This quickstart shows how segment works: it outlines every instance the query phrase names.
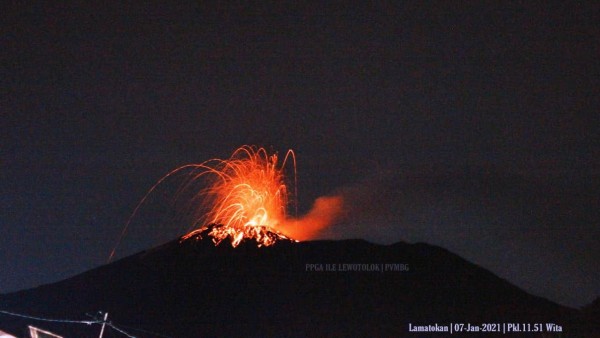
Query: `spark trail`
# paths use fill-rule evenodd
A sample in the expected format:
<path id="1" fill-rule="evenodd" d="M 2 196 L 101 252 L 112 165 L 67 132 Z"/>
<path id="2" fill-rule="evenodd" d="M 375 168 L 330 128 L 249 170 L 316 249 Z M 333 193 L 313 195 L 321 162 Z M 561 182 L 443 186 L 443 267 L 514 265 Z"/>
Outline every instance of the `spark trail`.
<path id="1" fill-rule="evenodd" d="M 175 169 L 164 176 L 152 187 L 140 202 L 125 226 L 119 239 L 119 243 L 125 235 L 132 219 L 151 193 L 168 178 L 183 171 L 189 171 L 174 199 L 186 198 L 186 208 L 192 216 L 191 231 L 182 237 L 182 241 L 207 230 L 216 246 L 224 240 L 229 239 L 232 246 L 236 247 L 244 239 L 253 239 L 261 246 L 271 246 L 279 239 L 284 238 L 298 241 L 311 239 L 319 230 L 334 222 L 341 214 L 343 203 L 342 197 L 321 197 L 316 200 L 312 209 L 308 214 L 300 218 L 290 217 L 287 212 L 290 205 L 290 184 L 293 184 L 293 204 L 297 206 L 297 179 L 296 158 L 293 150 L 288 150 L 280 164 L 277 154 L 269 155 L 264 148 L 246 145 L 237 149 L 228 160 L 213 159 L 197 164 L 188 164 Z M 285 175 L 286 169 L 293 174 L 293 183 Z M 114 257 L 116 246 L 111 253 L 109 261 Z"/>

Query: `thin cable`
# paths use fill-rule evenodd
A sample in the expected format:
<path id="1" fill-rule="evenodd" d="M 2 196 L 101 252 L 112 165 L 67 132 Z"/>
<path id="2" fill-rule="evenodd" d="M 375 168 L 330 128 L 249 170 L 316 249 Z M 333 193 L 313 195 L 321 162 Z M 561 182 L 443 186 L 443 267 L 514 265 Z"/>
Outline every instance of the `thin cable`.
<path id="1" fill-rule="evenodd" d="M 126 328 L 130 330 L 137 331 L 144 333 L 151 334 L 158 337 L 170 338 L 174 338 L 171 336 L 169 336 L 161 334 L 151 331 L 143 329 L 141 329 L 125 325 L 121 324 L 118 325 L 121 327 L 122 327 Z"/>
<path id="2" fill-rule="evenodd" d="M 106 322 L 106 325 L 112 328 L 118 332 L 124 335 L 125 335 L 130 338 L 136 338 L 135 336 L 131 335 L 123 330 L 117 327 L 113 324 L 110 322 Z"/>
<path id="3" fill-rule="evenodd" d="M 70 323 L 85 324 L 90 325 L 95 324 L 102 323 L 102 321 L 79 321 L 75 320 L 59 319 L 53 319 L 37 317 L 21 314 L 16 313 L 2 310 L 0 310 L 0 313 L 13 316 L 24 318 L 41 321 L 51 322 Z"/>

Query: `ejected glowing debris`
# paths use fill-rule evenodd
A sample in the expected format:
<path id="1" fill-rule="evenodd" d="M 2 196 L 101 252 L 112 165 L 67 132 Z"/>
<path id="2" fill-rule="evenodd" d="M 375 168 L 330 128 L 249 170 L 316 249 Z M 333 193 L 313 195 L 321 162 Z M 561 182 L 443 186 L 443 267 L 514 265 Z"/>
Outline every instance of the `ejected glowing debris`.
<path id="1" fill-rule="evenodd" d="M 236 247 L 245 239 L 255 240 L 258 244 L 258 247 L 265 246 L 269 246 L 274 244 L 278 241 L 286 241 L 299 242 L 282 234 L 264 226 L 251 226 L 245 227 L 241 230 L 235 228 L 217 224 L 211 224 L 191 232 L 181 238 L 182 241 L 193 238 L 201 239 L 205 236 L 210 236 L 215 245 L 219 245 L 224 240 L 230 237 L 232 246 Z"/>
<path id="2" fill-rule="evenodd" d="M 183 202 L 185 206 L 184 215 L 191 215 L 192 219 L 190 227 L 192 231 L 181 238 L 184 240 L 201 234 L 211 237 L 214 243 L 218 244 L 228 239 L 233 247 L 237 247 L 243 239 L 250 239 L 256 241 L 259 247 L 272 245 L 282 239 L 295 241 L 312 239 L 317 232 L 333 223 L 342 215 L 343 201 L 342 196 L 326 196 L 317 198 L 311 210 L 301 218 L 291 217 L 287 214 L 290 200 L 290 190 L 288 186 L 292 180 L 285 176 L 286 168 L 288 173 L 293 174 L 294 202 L 297 203 L 297 190 L 296 159 L 293 150 L 288 150 L 280 163 L 277 153 L 269 154 L 265 148 L 245 145 L 233 152 L 229 159 L 211 159 L 199 164 L 187 164 L 172 170 L 155 183 L 138 204 L 126 224 L 115 247 L 110 254 L 108 261 L 112 259 L 133 218 L 152 192 L 170 177 L 187 172 L 175 196 L 176 201 Z"/>
<path id="3" fill-rule="evenodd" d="M 195 180 L 201 178 L 206 179 L 207 187 L 198 192 L 197 197 L 201 198 L 203 204 L 209 211 L 195 220 L 195 224 L 213 224 L 208 233 L 216 245 L 227 238 L 235 248 L 243 239 L 253 239 L 261 246 L 269 246 L 274 244 L 279 237 L 289 239 L 278 230 L 286 222 L 289 193 L 283 172 L 288 158 L 292 158 L 295 176 L 295 159 L 293 151 L 289 150 L 280 166 L 276 154 L 269 155 L 265 149 L 251 146 L 244 146 L 237 149 L 228 160 L 213 159 L 198 165 L 198 171 L 191 179 Z M 187 234 L 184 239 L 206 230 L 206 225 Z"/>

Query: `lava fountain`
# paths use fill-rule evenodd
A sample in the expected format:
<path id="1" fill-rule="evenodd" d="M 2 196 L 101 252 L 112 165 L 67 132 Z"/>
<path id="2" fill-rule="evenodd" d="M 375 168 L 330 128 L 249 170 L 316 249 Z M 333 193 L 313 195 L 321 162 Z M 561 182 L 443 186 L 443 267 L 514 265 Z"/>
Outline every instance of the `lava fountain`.
<path id="1" fill-rule="evenodd" d="M 207 233 L 217 245 L 228 238 L 234 248 L 244 239 L 254 239 L 260 246 L 271 246 L 279 239 L 305 240 L 310 239 L 321 229 L 334 222 L 342 212 L 342 197 L 321 197 L 316 200 L 312 209 L 308 214 L 301 218 L 289 217 L 290 196 L 289 180 L 285 175 L 286 169 L 293 174 L 294 205 L 297 203 L 297 194 L 296 159 L 293 150 L 288 150 L 280 164 L 277 154 L 270 154 L 263 148 L 245 145 L 235 150 L 228 160 L 212 159 L 199 164 L 188 164 L 175 169 L 164 176 L 151 188 L 137 206 L 121 234 L 120 242 L 124 235 L 131 220 L 141 206 L 156 187 L 175 174 L 186 170 L 190 171 L 177 193 L 176 199 L 186 195 L 186 206 L 191 210 L 192 220 L 192 231 L 183 236 L 182 240 Z M 115 250 L 112 250 L 109 260 L 113 257 Z"/>
<path id="2" fill-rule="evenodd" d="M 190 179 L 195 180 L 201 177 L 207 176 L 208 186 L 204 189 L 199 191 L 194 198 L 210 210 L 194 222 L 201 227 L 183 236 L 184 240 L 204 230 L 207 224 L 214 224 L 209 233 L 216 245 L 228 237 L 231 241 L 231 246 L 236 247 L 244 238 L 255 239 L 260 246 L 269 246 L 275 242 L 274 237 L 266 235 L 268 231 L 280 233 L 279 229 L 286 219 L 289 200 L 289 189 L 285 181 L 284 170 L 289 159 L 293 170 L 295 182 L 296 170 L 295 154 L 292 150 L 288 150 L 280 166 L 277 154 L 269 155 L 265 149 L 248 146 L 244 146 L 237 149 L 228 160 L 212 160 L 199 165 L 200 172 Z"/>

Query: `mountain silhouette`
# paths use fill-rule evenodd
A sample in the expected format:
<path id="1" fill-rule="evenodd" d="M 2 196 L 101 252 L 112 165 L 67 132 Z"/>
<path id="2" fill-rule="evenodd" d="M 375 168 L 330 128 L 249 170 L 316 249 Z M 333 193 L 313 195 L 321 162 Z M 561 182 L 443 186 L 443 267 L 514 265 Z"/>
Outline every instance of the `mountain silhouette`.
<path id="1" fill-rule="evenodd" d="M 598 333 L 587 316 L 582 311 L 566 307 L 527 293 L 512 284 L 442 248 L 422 243 L 410 244 L 402 242 L 391 245 L 379 245 L 360 240 L 320 241 L 297 242 L 282 240 L 269 247 L 258 247 L 254 241 L 244 241 L 235 249 L 225 242 L 217 246 L 202 233 L 185 240 L 179 239 L 56 283 L 0 296 L 0 310 L 46 318 L 90 320 L 99 311 L 109 312 L 109 322 L 136 337 L 275 336 L 279 337 L 346 336 L 400 337 L 405 336 L 446 336 L 450 333 L 428 334 L 410 332 L 411 327 L 448 326 L 452 323 L 479 325 L 486 323 L 521 323 L 520 329 L 528 329 L 524 324 L 542 324 L 545 331 L 538 333 L 527 332 L 525 336 L 547 337 L 546 324 L 551 323 L 562 326 L 562 336 L 593 336 Z M 67 337 L 98 337 L 101 326 L 70 323 L 46 322 L 0 314 L 0 329 L 23 337 L 27 325 L 34 325 Z M 110 329 L 106 337 L 125 337 L 121 333 Z M 464 335 L 471 337 L 495 335 L 472 332 Z"/>

